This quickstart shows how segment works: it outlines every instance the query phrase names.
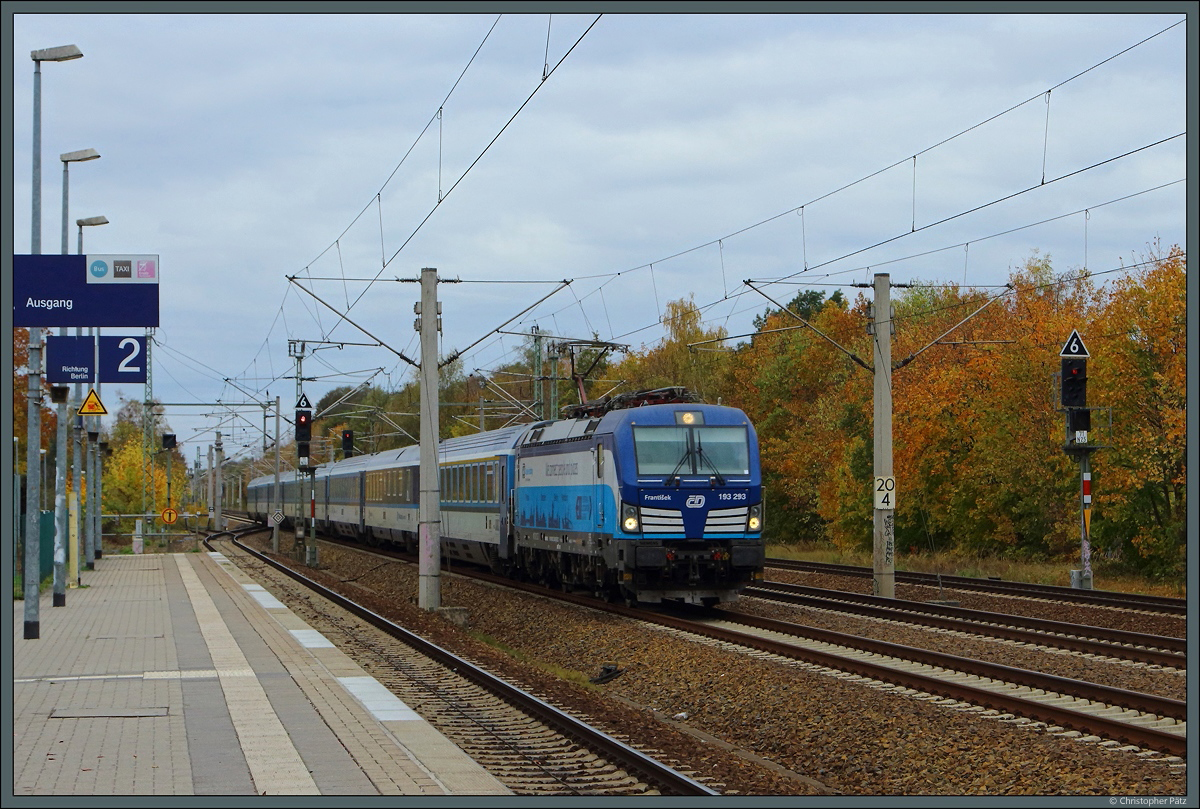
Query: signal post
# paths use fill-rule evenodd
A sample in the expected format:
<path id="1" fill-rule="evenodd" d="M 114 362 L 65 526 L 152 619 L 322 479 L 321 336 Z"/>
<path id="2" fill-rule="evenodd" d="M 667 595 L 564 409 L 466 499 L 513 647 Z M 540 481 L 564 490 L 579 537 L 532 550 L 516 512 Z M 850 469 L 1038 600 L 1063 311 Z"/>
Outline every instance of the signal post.
<path id="1" fill-rule="evenodd" d="M 1090 528 L 1092 497 L 1090 455 L 1101 447 L 1088 441 L 1091 428 L 1090 410 L 1087 405 L 1087 360 L 1090 356 L 1077 330 L 1073 330 L 1061 350 L 1061 403 L 1066 415 L 1066 431 L 1064 451 L 1078 460 L 1080 467 L 1080 483 L 1081 571 L 1071 570 L 1071 587 L 1078 589 L 1093 589 L 1093 577 L 1090 560 Z"/>
<path id="2" fill-rule="evenodd" d="M 315 467 L 310 460 L 310 448 L 312 417 L 311 406 L 306 396 L 301 394 L 295 415 L 295 432 L 300 475 L 308 475 L 310 486 L 310 504 L 307 528 L 300 528 L 305 563 L 311 567 L 318 567 L 318 557 L 315 527 Z M 302 514 L 297 516 L 297 526 L 303 526 Z"/>

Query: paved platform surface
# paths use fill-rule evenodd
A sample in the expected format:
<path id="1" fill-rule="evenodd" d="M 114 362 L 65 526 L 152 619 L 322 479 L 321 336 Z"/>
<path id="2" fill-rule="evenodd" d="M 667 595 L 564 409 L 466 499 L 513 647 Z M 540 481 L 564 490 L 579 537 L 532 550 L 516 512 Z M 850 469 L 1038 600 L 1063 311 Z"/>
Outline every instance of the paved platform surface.
<path id="1" fill-rule="evenodd" d="M 66 591 L 66 607 L 52 607 L 49 592 L 39 602 L 39 639 L 24 640 L 23 607 L 16 601 L 13 619 L 13 796 L 64 795 L 505 795 L 512 793 L 462 751 L 220 554 L 105 555 L 83 578 L 83 587 Z"/>

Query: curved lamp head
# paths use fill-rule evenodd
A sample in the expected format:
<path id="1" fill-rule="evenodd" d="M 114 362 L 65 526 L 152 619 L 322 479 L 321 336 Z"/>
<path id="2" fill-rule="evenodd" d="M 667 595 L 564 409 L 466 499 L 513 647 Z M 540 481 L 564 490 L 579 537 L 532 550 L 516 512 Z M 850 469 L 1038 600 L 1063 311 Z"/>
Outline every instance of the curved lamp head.
<path id="1" fill-rule="evenodd" d="M 72 45 L 61 46 L 31 51 L 31 59 L 36 62 L 47 61 L 54 61 L 58 62 L 81 58 L 83 55 L 81 51 L 77 46 L 72 44 Z"/>

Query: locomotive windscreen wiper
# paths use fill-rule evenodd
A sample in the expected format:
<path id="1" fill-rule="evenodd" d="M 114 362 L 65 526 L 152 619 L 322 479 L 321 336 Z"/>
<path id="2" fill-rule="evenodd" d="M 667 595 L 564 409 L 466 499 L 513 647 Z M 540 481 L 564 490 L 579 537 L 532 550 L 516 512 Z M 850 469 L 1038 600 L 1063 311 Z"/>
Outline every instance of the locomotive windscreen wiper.
<path id="1" fill-rule="evenodd" d="M 713 470 L 718 485 L 725 485 L 725 479 L 717 467 L 704 451 L 699 434 L 696 437 L 696 448 L 697 456 Z"/>
<path id="2" fill-rule="evenodd" d="M 670 475 L 666 479 L 666 484 L 670 484 L 673 479 L 678 487 L 680 484 L 680 479 L 678 474 L 681 468 L 689 459 L 692 453 L 691 443 L 689 434 L 689 439 L 683 455 L 678 462 Z"/>

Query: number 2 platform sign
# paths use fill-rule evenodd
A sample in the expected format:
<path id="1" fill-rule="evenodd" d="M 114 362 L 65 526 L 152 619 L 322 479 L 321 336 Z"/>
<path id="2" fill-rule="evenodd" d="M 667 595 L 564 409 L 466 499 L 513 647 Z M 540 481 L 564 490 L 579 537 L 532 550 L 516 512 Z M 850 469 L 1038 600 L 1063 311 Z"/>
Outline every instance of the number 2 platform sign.
<path id="1" fill-rule="evenodd" d="M 146 336 L 99 336 L 97 345 L 96 338 L 89 336 L 51 336 L 46 337 L 46 379 L 50 384 L 81 383 L 146 383 Z M 95 367 L 98 347 L 98 377 Z"/>

